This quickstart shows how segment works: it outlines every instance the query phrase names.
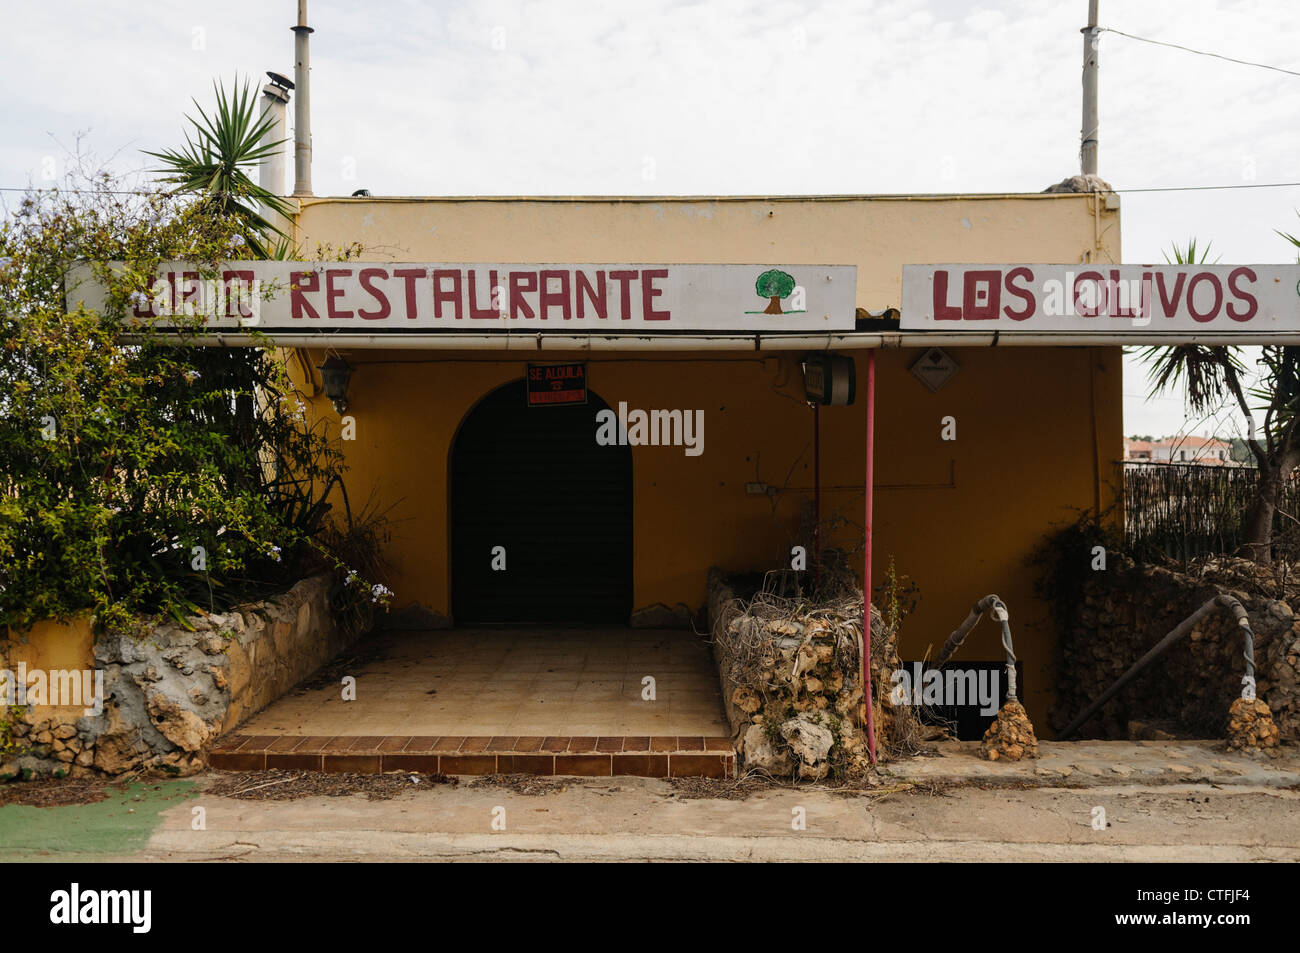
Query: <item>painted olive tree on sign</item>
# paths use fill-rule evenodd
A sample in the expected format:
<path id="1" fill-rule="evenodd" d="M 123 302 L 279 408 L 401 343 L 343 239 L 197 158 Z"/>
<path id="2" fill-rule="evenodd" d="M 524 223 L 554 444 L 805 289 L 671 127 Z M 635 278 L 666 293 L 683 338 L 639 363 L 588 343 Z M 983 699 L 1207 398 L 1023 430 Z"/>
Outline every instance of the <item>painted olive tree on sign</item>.
<path id="1" fill-rule="evenodd" d="M 762 313 L 779 315 L 784 313 L 781 307 L 781 300 L 789 296 L 796 287 L 795 279 L 786 272 L 775 269 L 770 269 L 759 276 L 756 282 L 756 293 L 761 297 L 765 297 L 770 299 L 768 306 Z"/>

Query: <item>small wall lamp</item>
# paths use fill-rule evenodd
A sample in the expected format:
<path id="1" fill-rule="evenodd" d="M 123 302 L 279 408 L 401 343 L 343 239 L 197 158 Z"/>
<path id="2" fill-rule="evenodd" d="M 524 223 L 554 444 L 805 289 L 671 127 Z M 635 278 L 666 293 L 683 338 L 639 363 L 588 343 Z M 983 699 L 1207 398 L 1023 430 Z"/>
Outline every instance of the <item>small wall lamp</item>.
<path id="1" fill-rule="evenodd" d="M 324 393 L 331 401 L 337 413 L 342 414 L 348 408 L 347 391 L 352 369 L 350 365 L 343 358 L 336 356 L 330 356 L 318 368 L 321 374 Z"/>

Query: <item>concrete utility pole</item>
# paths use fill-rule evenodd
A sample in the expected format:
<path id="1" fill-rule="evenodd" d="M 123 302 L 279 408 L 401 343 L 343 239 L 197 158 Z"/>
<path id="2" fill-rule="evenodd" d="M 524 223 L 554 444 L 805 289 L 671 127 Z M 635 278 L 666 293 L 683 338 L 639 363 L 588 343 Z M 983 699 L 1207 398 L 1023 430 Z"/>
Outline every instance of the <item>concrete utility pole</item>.
<path id="1" fill-rule="evenodd" d="M 1085 175 L 1098 175 L 1098 48 L 1099 44 L 1098 11 L 1099 0 L 1089 0 L 1088 25 L 1080 32 L 1084 33 L 1082 86 L 1081 173 Z"/>
<path id="2" fill-rule="evenodd" d="M 311 156 L 309 54 L 309 35 L 315 31 L 307 25 L 307 0 L 298 0 L 298 23 L 292 29 L 295 34 L 295 70 L 294 81 L 296 96 L 294 116 L 295 182 L 293 195 L 298 196 L 312 196 L 311 173 Z"/>

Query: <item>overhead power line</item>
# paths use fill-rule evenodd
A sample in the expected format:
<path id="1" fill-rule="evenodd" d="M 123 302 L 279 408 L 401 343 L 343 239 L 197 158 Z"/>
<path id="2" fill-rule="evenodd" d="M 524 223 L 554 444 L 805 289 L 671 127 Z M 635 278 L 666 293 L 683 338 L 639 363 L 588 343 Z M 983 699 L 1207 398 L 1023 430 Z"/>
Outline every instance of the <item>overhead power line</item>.
<path id="1" fill-rule="evenodd" d="M 0 192 L 56 191 L 61 193 L 80 194 L 134 195 L 146 195 L 155 194 L 147 190 L 110 190 L 88 189 L 72 189 L 50 186 L 45 188 L 37 187 L 0 187 Z"/>
<path id="2" fill-rule="evenodd" d="M 1129 188 L 1113 189 L 1113 191 L 1121 193 L 1170 192 L 1188 192 L 1192 191 L 1275 188 L 1300 187 L 1300 182 L 1285 182 L 1281 183 L 1255 183 L 1224 185 L 1169 187 Z"/>
<path id="3" fill-rule="evenodd" d="M 1115 29 L 1102 27 L 1099 31 L 1114 33 L 1138 41 L 1180 50 L 1198 55 L 1202 55 L 1235 63 L 1269 70 L 1300 77 L 1300 72 L 1267 64 L 1239 59 L 1211 52 L 1196 49 L 1181 45 L 1134 35 Z"/>

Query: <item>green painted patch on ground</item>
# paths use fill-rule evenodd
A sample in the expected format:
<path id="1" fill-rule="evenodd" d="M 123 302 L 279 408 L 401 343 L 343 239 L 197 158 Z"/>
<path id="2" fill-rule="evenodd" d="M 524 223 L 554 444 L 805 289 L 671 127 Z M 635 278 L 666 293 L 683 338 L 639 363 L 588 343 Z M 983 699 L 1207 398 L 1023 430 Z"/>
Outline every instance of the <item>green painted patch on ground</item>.
<path id="1" fill-rule="evenodd" d="M 107 799 L 93 803 L 48 807 L 36 807 L 12 804 L 0 806 L 0 857 L 39 859 L 39 855 L 49 855 L 49 859 L 58 859 L 67 854 L 116 854 L 129 853 L 143 848 L 161 821 L 162 813 L 195 794 L 193 781 L 183 780 L 133 782 L 123 788 L 106 787 Z"/>

